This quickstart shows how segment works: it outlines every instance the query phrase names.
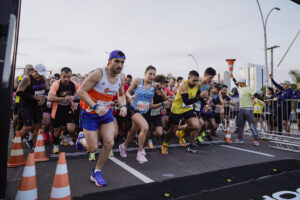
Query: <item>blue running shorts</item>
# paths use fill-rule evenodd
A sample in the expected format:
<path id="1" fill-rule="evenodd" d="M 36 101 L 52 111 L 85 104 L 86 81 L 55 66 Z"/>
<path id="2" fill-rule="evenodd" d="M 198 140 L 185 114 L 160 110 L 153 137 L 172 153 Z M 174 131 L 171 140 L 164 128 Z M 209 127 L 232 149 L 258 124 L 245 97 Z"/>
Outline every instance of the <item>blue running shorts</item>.
<path id="1" fill-rule="evenodd" d="M 83 110 L 81 114 L 81 122 L 82 128 L 83 128 L 89 131 L 94 131 L 98 130 L 101 124 L 106 124 L 114 121 L 113 113 L 111 108 L 104 116 L 100 116 L 97 114 L 95 114 L 89 113 Z"/>

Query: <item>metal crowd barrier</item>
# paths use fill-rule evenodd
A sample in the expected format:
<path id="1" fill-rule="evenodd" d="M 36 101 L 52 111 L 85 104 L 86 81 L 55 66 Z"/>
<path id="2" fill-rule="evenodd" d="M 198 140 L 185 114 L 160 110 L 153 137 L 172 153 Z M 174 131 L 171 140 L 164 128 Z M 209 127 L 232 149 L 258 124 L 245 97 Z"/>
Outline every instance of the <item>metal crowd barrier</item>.
<path id="1" fill-rule="evenodd" d="M 284 150 L 300 153 L 300 99 L 289 99 L 279 103 L 278 101 L 272 100 L 266 100 L 263 104 L 263 106 L 260 112 L 258 106 L 253 106 L 255 120 L 258 133 L 261 139 L 268 141 L 268 147 L 273 148 Z M 230 119 L 230 123 L 231 131 L 234 132 L 237 130 L 237 105 L 235 106 L 230 106 L 229 113 Z M 252 134 L 246 122 L 244 131 L 244 135 L 252 136 Z"/>

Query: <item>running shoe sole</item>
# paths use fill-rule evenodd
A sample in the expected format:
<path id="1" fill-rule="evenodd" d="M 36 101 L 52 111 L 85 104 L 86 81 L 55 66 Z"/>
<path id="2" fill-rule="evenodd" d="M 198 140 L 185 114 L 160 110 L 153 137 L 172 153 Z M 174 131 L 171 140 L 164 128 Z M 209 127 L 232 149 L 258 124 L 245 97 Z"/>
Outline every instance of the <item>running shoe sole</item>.
<path id="1" fill-rule="evenodd" d="M 95 183 L 96 186 L 101 187 L 105 186 L 107 184 L 102 185 L 98 184 L 98 183 L 95 178 L 91 176 L 90 179 L 91 181 Z"/>
<path id="2" fill-rule="evenodd" d="M 148 162 L 149 161 L 142 162 L 138 161 L 138 159 L 136 160 L 140 163 L 138 164 L 147 164 Z"/>

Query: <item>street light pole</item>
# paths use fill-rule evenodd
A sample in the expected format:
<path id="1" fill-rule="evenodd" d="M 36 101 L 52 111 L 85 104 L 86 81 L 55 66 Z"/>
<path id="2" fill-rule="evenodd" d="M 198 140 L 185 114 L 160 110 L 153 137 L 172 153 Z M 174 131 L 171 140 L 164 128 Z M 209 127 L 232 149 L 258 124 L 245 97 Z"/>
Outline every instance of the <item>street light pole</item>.
<path id="1" fill-rule="evenodd" d="M 266 50 L 271 50 L 271 73 L 274 78 L 273 69 L 273 49 L 280 47 L 280 46 L 275 45 L 271 47 Z M 271 81 L 271 85 L 273 88 L 273 84 Z M 268 76 L 267 73 L 266 76 Z"/>
<path id="2" fill-rule="evenodd" d="M 261 16 L 262 21 L 263 25 L 264 37 L 264 44 L 265 60 L 265 70 L 266 74 L 265 78 L 266 86 L 268 85 L 268 68 L 267 51 L 267 38 L 266 27 L 268 18 L 270 14 L 273 10 L 275 10 L 279 11 L 281 9 L 277 7 L 272 8 L 267 15 L 266 19 L 264 19 L 261 8 L 259 2 L 259 0 L 257 0 L 257 2 Z"/>
<path id="3" fill-rule="evenodd" d="M 195 62 L 196 64 L 198 74 L 199 72 L 198 67 L 198 63 L 195 57 L 190 53 L 188 53 L 188 56 L 191 56 Z"/>

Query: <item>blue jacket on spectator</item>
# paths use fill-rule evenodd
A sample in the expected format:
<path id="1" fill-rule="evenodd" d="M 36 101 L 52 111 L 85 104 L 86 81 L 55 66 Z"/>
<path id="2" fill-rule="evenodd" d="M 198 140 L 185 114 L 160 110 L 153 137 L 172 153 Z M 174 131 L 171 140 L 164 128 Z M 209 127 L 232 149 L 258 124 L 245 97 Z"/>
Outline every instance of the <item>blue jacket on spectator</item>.
<path id="1" fill-rule="evenodd" d="M 283 105 L 282 104 L 282 101 L 286 99 L 291 99 L 291 98 L 293 94 L 293 90 L 290 88 L 289 87 L 286 91 L 280 84 L 276 83 L 272 78 L 271 80 L 272 82 L 275 86 L 276 87 L 280 89 L 281 91 L 281 96 L 279 96 L 279 98 L 280 106 L 283 106 L 283 110 L 284 109 L 287 109 L 287 105 L 286 102 L 283 102 Z M 290 110 L 291 107 L 291 102 L 288 102 L 288 106 Z"/>
<path id="2" fill-rule="evenodd" d="M 295 91 L 294 92 L 292 96 L 292 99 L 300 99 L 300 91 L 299 90 L 297 90 Z M 300 109 L 300 102 L 298 102 L 297 105 L 297 109 Z"/>

